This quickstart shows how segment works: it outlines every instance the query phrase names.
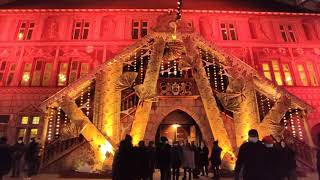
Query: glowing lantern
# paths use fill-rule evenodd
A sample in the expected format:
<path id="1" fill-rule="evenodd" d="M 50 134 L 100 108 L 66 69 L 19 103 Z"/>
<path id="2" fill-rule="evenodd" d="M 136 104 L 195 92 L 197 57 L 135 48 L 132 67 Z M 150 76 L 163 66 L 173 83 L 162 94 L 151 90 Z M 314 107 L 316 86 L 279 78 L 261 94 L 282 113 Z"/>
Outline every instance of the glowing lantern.
<path id="1" fill-rule="evenodd" d="M 23 40 L 23 38 L 24 34 L 20 32 L 19 34 L 18 32 L 18 40 Z"/>
<path id="2" fill-rule="evenodd" d="M 24 74 L 23 76 L 23 80 L 24 82 L 28 82 L 30 79 L 30 75 L 28 74 Z"/>

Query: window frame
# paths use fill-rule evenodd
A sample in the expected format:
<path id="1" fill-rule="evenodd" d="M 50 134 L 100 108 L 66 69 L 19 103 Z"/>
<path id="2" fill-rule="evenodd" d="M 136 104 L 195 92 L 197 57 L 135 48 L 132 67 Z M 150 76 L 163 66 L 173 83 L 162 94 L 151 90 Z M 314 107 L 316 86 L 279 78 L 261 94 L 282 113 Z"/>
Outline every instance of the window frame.
<path id="1" fill-rule="evenodd" d="M 91 64 L 89 60 L 83 60 L 75 58 L 71 58 L 67 61 L 60 61 L 58 64 L 58 72 L 57 77 L 56 86 L 60 87 L 64 87 L 78 80 L 81 76 L 82 64 L 86 64 L 88 65 L 87 74 L 90 72 L 90 68 Z M 59 83 L 60 67 L 62 63 L 67 63 L 68 65 L 66 72 L 65 79 L 66 77 L 65 85 L 59 85 Z M 74 62 L 78 62 L 78 66 L 76 71 L 75 69 L 76 75 L 76 77 L 74 81 L 70 82 L 70 76 L 72 72 L 72 63 Z"/>
<path id="2" fill-rule="evenodd" d="M 85 18 L 83 19 L 74 19 L 73 23 L 72 28 L 71 40 L 88 40 L 90 35 L 90 31 L 92 23 L 89 19 L 85 19 Z M 76 36 L 75 34 L 76 30 L 79 30 L 79 33 L 77 37 L 74 36 Z M 84 38 L 85 32 L 87 29 L 87 33 L 86 38 Z M 77 28 L 77 23 L 80 23 L 80 26 L 78 27 Z M 86 24 L 87 23 L 90 25 L 86 26 Z"/>
<path id="3" fill-rule="evenodd" d="M 149 34 L 150 24 L 150 22 L 148 20 L 144 19 L 132 19 L 131 24 L 131 38 L 132 40 L 136 40 L 140 39 Z M 134 38 L 134 30 L 135 30 L 139 31 L 137 33 L 137 38 Z M 142 34 L 143 30 L 146 30 L 146 34 L 144 35 Z M 145 26 L 143 26 L 143 23 L 147 23 L 147 25 Z M 135 23 L 138 23 L 138 26 L 134 26 Z"/>
<path id="4" fill-rule="evenodd" d="M 227 41 L 235 41 L 239 40 L 238 34 L 238 30 L 237 26 L 235 22 L 225 21 L 221 21 L 219 24 L 220 36 L 222 40 Z M 227 39 L 224 39 L 224 35 L 223 31 L 227 31 L 226 32 L 225 36 L 226 34 Z M 235 37 L 235 39 L 233 39 L 231 33 L 233 30 Z M 226 27 L 222 27 L 223 24 Z M 231 24 L 234 27 L 230 27 Z"/>
<path id="5" fill-rule="evenodd" d="M 280 33 L 282 41 L 286 43 L 297 43 L 298 41 L 296 33 L 296 29 L 294 25 L 292 24 L 290 24 L 280 23 L 278 27 L 278 29 Z M 284 38 L 285 36 L 285 40 Z"/>
<path id="6" fill-rule="evenodd" d="M 34 20 L 20 20 L 18 24 L 17 29 L 15 35 L 15 40 L 20 41 L 27 41 L 32 40 L 32 35 L 34 34 L 35 26 L 36 25 Z M 25 22 L 25 27 L 22 27 L 22 26 Z M 30 33 L 30 38 L 28 38 L 29 36 Z M 32 24 L 32 28 L 31 26 Z M 21 34 L 21 38 L 20 36 Z"/>
<path id="7" fill-rule="evenodd" d="M 306 87 L 310 87 L 310 80 L 306 71 L 307 70 L 306 65 L 305 63 L 299 62 L 297 64 L 296 62 L 296 67 L 300 83 L 301 83 L 300 86 Z M 303 67 L 304 73 L 306 77 L 307 84 L 305 86 L 301 78 L 300 72 L 299 69 L 299 65 L 301 65 L 302 69 Z"/>
<path id="8" fill-rule="evenodd" d="M 43 122 L 43 117 L 41 114 L 37 113 L 19 113 L 18 117 L 18 121 L 16 123 L 16 138 L 19 138 L 18 134 L 20 129 L 24 129 L 25 130 L 24 135 L 24 142 L 27 143 L 30 141 L 31 137 L 31 133 L 32 129 L 37 129 L 37 136 L 35 137 L 40 137 L 41 134 L 43 129 L 42 130 Z M 28 117 L 28 122 L 27 124 L 23 124 L 21 123 L 22 119 L 22 117 Z M 33 117 L 39 117 L 39 123 L 37 124 L 33 124 Z"/>

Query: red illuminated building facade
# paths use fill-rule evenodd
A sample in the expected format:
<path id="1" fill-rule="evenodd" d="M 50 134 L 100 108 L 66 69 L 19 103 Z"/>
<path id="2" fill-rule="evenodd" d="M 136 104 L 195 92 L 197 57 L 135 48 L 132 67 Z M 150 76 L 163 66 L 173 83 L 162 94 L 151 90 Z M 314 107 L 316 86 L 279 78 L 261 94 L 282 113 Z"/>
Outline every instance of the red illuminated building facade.
<path id="1" fill-rule="evenodd" d="M 167 13 L 172 13 L 176 3 L 157 5 L 156 3 L 130 2 L 119 3 L 114 5 L 98 3 L 94 6 L 84 1 L 79 1 L 79 5 L 67 3 L 65 8 L 62 3 L 57 6 L 48 3 L 33 5 L 26 5 L 19 3 L 15 3 L 3 6 L 0 11 L 0 136 L 7 135 L 12 144 L 17 137 L 23 136 L 27 142 L 32 137 L 41 136 L 44 116 L 39 107 L 40 103 L 64 87 L 91 72 L 99 65 L 109 59 L 128 46 L 151 32 L 158 16 Z M 308 114 L 308 124 L 314 138 L 320 133 L 320 14 L 290 8 L 283 5 L 279 7 L 271 4 L 252 4 L 250 0 L 245 3 L 239 3 L 231 1 L 227 3 L 220 1 L 210 3 L 206 2 L 193 2 L 189 4 L 186 0 L 186 6 L 183 11 L 183 19 L 208 41 L 216 44 L 256 69 L 263 75 L 278 85 L 283 87 L 307 103 L 314 107 L 314 111 Z"/>

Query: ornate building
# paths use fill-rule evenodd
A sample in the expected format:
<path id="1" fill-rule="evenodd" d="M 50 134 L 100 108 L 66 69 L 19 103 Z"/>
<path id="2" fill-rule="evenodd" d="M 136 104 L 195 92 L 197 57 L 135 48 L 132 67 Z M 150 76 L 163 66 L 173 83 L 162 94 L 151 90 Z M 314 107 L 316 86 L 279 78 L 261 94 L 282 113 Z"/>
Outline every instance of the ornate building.
<path id="1" fill-rule="evenodd" d="M 312 168 L 312 159 L 304 152 L 309 152 L 320 131 L 320 59 L 320 18 L 318 14 L 268 2 L 258 3 L 254 0 L 242 2 L 206 1 L 186 1 L 182 20 L 174 23 L 175 10 L 167 7 L 175 8 L 176 4 L 137 1 L 96 2 L 78 1 L 67 1 L 56 6 L 52 1 L 30 4 L 19 1 L 4 5 L 0 11 L 1 26 L 0 43 L 0 135 L 8 135 L 11 144 L 19 137 L 23 137 L 27 143 L 31 137 L 41 138 L 41 142 L 49 147 L 56 147 L 54 143 L 68 144 L 60 154 L 69 153 L 84 144 L 73 136 L 82 133 L 98 156 L 113 151 L 111 147 L 119 141 L 125 133 L 132 133 L 135 142 L 142 139 L 154 140 L 161 135 L 167 135 L 173 140 L 188 139 L 198 141 L 203 140 L 210 145 L 213 138 L 221 140 L 226 152 L 232 158 L 238 147 L 246 138 L 246 131 L 251 128 L 258 128 L 263 135 L 272 134 L 279 137 L 285 133 L 293 139 L 300 151 L 299 156 L 302 165 Z M 47 165 L 59 159 L 49 151 L 45 151 Z"/>

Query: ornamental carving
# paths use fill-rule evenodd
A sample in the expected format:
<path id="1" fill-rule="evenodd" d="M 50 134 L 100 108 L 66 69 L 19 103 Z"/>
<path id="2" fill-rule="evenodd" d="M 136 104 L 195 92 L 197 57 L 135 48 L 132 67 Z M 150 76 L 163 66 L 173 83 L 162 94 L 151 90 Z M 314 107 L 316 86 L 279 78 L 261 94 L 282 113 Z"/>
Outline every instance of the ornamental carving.
<path id="1" fill-rule="evenodd" d="M 59 26 L 57 21 L 57 17 L 53 16 L 48 17 L 45 21 L 42 35 L 42 39 L 51 40 L 59 40 L 59 33 L 58 35 L 59 30 Z"/>
<path id="2" fill-rule="evenodd" d="M 104 39 L 112 39 L 113 36 L 114 38 L 114 34 L 116 31 L 116 25 L 117 27 L 115 16 L 109 15 L 111 16 L 105 16 L 102 18 L 101 27 L 101 31 L 100 29 L 101 34 L 101 38 Z"/>
<path id="3" fill-rule="evenodd" d="M 202 16 L 204 17 L 200 17 L 199 23 L 200 29 L 200 34 L 206 39 L 211 39 L 213 36 L 212 23 L 212 19 L 211 21 L 208 17 Z"/>
<path id="4" fill-rule="evenodd" d="M 156 25 L 152 28 L 155 32 L 173 32 L 174 30 L 174 26 L 172 26 L 172 23 L 175 22 L 176 18 L 176 17 L 175 13 L 169 12 L 169 14 L 166 14 L 158 16 Z M 194 32 L 195 31 L 193 26 L 192 23 L 189 23 L 183 20 L 179 20 L 181 21 L 176 22 L 177 26 L 177 31 L 183 33 L 183 32 L 190 33 Z"/>
<path id="5" fill-rule="evenodd" d="M 166 81 L 162 81 L 159 83 L 160 95 L 167 96 L 188 96 L 193 95 L 192 88 L 193 90 L 193 84 L 191 81 L 187 82 L 180 82 L 172 81 L 170 82 Z"/>

